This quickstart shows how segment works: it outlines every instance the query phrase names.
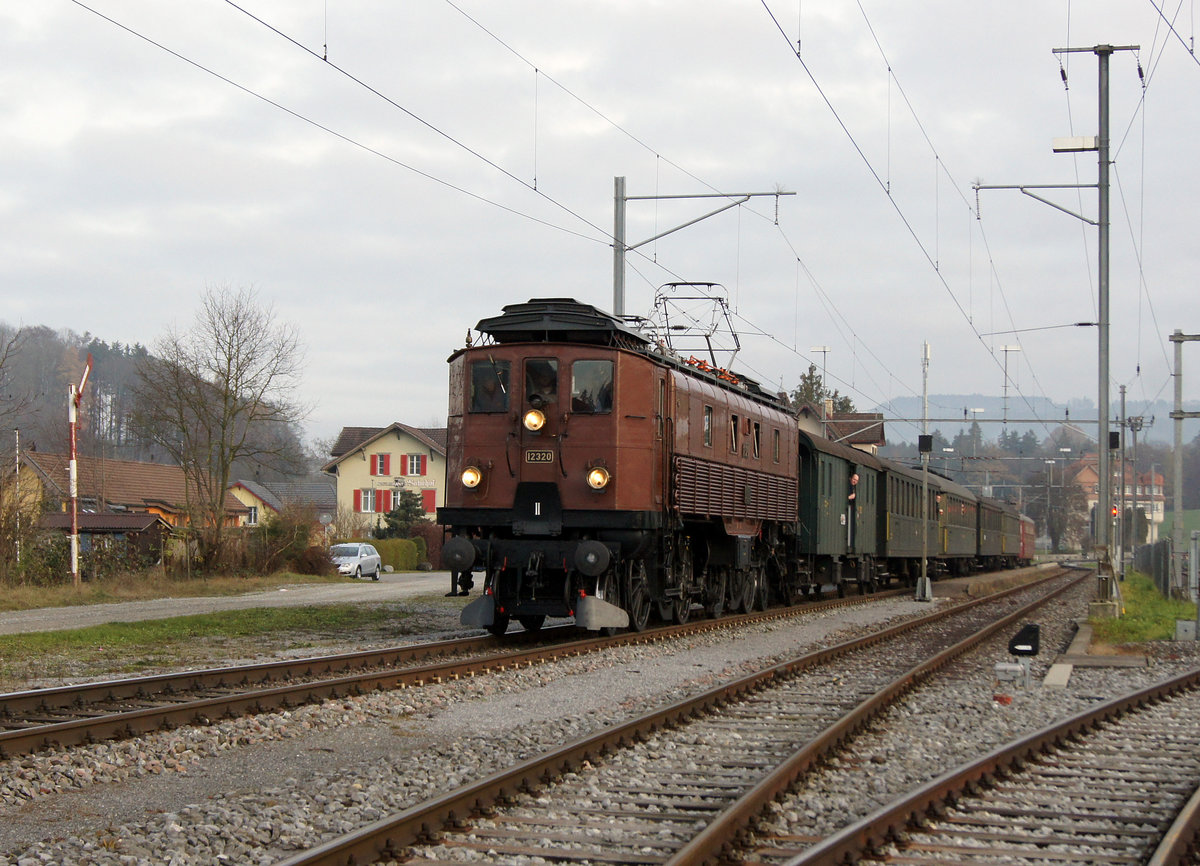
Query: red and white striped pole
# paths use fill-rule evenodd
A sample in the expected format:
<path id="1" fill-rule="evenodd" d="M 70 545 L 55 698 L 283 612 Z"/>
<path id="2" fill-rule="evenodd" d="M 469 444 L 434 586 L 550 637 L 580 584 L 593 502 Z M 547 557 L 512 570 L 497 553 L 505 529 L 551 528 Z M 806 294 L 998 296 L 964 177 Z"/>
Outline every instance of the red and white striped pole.
<path id="1" fill-rule="evenodd" d="M 77 388 L 74 384 L 69 384 L 69 489 L 71 513 L 70 558 L 72 581 L 75 588 L 80 585 L 78 562 L 79 539 L 78 534 L 78 523 L 77 440 L 77 420 L 83 389 L 90 374 L 92 363 L 92 355 L 88 353 L 80 383 Z"/>

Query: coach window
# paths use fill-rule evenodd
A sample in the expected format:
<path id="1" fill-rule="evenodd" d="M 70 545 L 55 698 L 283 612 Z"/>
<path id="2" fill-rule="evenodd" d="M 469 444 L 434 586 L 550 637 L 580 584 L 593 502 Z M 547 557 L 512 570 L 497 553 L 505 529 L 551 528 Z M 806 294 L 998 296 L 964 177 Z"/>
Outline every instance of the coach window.
<path id="1" fill-rule="evenodd" d="M 485 360 L 475 360 L 471 364 L 470 389 L 470 411 L 479 413 L 508 411 L 509 401 L 510 361 L 497 361 L 489 358 Z"/>
<path id="2" fill-rule="evenodd" d="M 579 360 L 572 363 L 571 406 L 573 412 L 584 414 L 605 414 L 612 412 L 613 392 L 613 363 L 609 360 Z"/>
<path id="3" fill-rule="evenodd" d="M 713 407 L 705 404 L 703 412 L 703 442 L 704 446 L 711 447 L 713 443 Z"/>
<path id="4" fill-rule="evenodd" d="M 730 451 L 735 454 L 738 453 L 738 436 L 739 416 L 735 415 L 731 415 L 729 428 L 730 432 Z"/>

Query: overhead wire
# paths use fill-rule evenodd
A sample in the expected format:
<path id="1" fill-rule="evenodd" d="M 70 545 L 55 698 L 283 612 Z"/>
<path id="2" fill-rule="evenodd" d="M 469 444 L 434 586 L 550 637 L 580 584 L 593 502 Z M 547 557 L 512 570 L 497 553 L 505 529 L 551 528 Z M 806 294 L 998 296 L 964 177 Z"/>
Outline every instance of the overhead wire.
<path id="1" fill-rule="evenodd" d="M 88 5 L 80 0 L 70 0 L 77 6 L 133 36 L 210 76 L 305 123 L 350 145 L 387 161 L 432 182 L 513 215 L 585 240 L 606 243 L 607 239 L 599 241 L 582 233 L 519 210 L 486 197 L 409 164 L 336 130 L 250 88 L 200 63 Z"/>
<path id="2" fill-rule="evenodd" d="M 778 19 L 765 0 L 760 0 L 762 6 L 789 47 L 789 51 L 796 59 L 864 165 L 885 195 L 910 236 L 934 272 L 935 280 L 940 283 L 969 329 L 987 352 L 998 369 L 1003 371 L 1004 365 L 982 337 L 971 316 L 965 309 L 938 266 L 936 258 L 922 240 L 905 212 L 891 192 L 888 184 L 880 175 L 801 54 L 791 47 L 791 41 Z M 897 91 L 905 101 L 927 144 L 936 156 L 937 151 L 886 57 L 869 20 L 867 25 L 891 75 L 889 80 L 896 82 Z M 1006 296 L 1001 294 L 1008 320 L 1013 320 Z M 1035 411 L 1030 400 L 1018 389 L 1031 411 Z M 1039 388 L 1044 393 L 1035 371 L 1031 371 Z M 961 189 L 946 172 L 961 197 Z M 1046 419 L 1042 425 L 1048 429 L 1052 421 Z M 940 167 L 945 170 L 943 162 L 939 159 Z"/>
<path id="3" fill-rule="evenodd" d="M 607 235 L 606 231 L 561 202 L 537 189 L 536 180 L 532 183 L 521 178 L 472 147 L 424 118 L 336 63 L 330 61 L 288 34 L 231 0 L 223 0 L 226 4 L 277 35 L 302 51 L 323 62 L 340 74 L 442 138 L 531 192 L 593 229 Z"/>
<path id="4" fill-rule="evenodd" d="M 246 93 L 271 105 L 276 108 L 285 112 L 294 117 L 312 125 L 352 145 L 363 149 L 386 160 L 455 191 L 485 203 L 490 204 L 512 214 L 523 218 L 528 219 L 548 227 L 557 229 L 584 239 L 600 243 L 606 243 L 612 238 L 607 231 L 592 223 L 588 220 L 556 200 L 537 189 L 536 168 L 536 158 L 535 161 L 534 180 L 532 184 L 518 177 L 511 172 L 491 160 L 480 152 L 474 149 L 425 120 L 398 103 L 383 94 L 379 91 L 344 70 L 339 66 L 328 61 L 327 56 L 327 48 L 324 54 L 317 53 L 306 47 L 286 34 L 254 15 L 250 13 L 230 0 L 225 0 L 229 5 L 234 8 L 263 25 L 300 48 L 333 68 L 337 71 L 386 101 L 418 122 L 424 125 L 437 134 L 445 138 L 483 162 L 505 175 L 525 188 L 546 199 L 572 216 L 583 221 L 589 227 L 601 234 L 603 239 L 591 237 L 581 232 L 575 231 L 552 223 L 548 221 L 519 211 L 506 205 L 501 204 L 485 197 L 471 192 L 457 185 L 441 179 L 421 170 L 400 161 L 381 152 L 376 149 L 368 147 L 356 141 L 350 137 L 340 133 L 301 114 L 242 85 L 205 67 L 141 34 L 88 6 L 79 0 L 73 0 L 76 4 L 111 23 L 142 39 L 176 57 L 215 77 L 224 82 L 233 86 Z M 956 295 L 943 276 L 941 276 L 936 254 L 931 255 L 928 250 L 921 241 L 915 229 L 909 221 L 902 210 L 889 192 L 889 198 L 909 233 L 922 251 L 930 265 L 934 268 L 935 272 L 939 274 L 938 278 L 960 312 L 966 320 L 971 329 L 982 342 L 982 336 L 976 327 L 970 314 L 964 310 Z M 610 120 L 602 113 L 598 111 L 584 100 L 581 99 L 554 79 L 540 71 L 535 64 L 529 63 L 535 74 L 535 88 L 536 86 L 536 81 L 543 77 L 547 80 L 584 105 L 625 134 L 651 152 L 655 154 L 656 158 L 664 161 L 681 172 L 703 184 L 707 188 L 717 191 L 717 188 L 707 183 L 699 178 L 676 163 L 663 156 L 658 151 L 651 148 L 635 136 L 630 133 L 618 124 Z M 887 193 L 889 185 L 881 181 L 871 164 L 840 117 L 827 96 L 821 88 L 814 75 L 808 68 L 803 59 L 798 56 L 798 49 L 797 52 L 797 58 L 822 97 L 849 138 L 862 159 L 876 179 Z M 450 0 L 447 0 L 448 4 L 481 29 L 498 42 L 503 45 L 523 60 L 528 63 L 521 55 L 497 37 L 491 31 L 484 27 L 464 12 Z M 912 106 L 897 79 L 895 82 L 898 91 L 908 104 L 910 110 L 913 114 L 923 135 L 932 149 L 932 144 L 924 128 L 912 107 Z M 825 305 L 828 300 L 830 305 L 825 307 L 828 314 L 832 308 L 843 321 L 846 320 L 827 297 L 821 303 Z M 849 338 L 843 332 L 843 338 L 853 344 L 857 338 L 851 326 Z M 798 254 L 795 253 L 795 249 L 793 244 L 792 250 L 796 257 L 798 265 L 804 268 L 805 272 L 809 273 L 807 268 Z M 936 161 L 938 173 L 945 170 L 944 163 L 939 156 Z M 866 348 L 870 345 L 868 341 L 863 341 L 859 338 L 857 341 Z M 888 70 L 889 76 L 889 81 L 895 80 L 889 64 Z M 657 263 L 658 266 L 678 277 L 679 275 Z M 753 208 L 747 208 L 748 211 L 762 217 L 764 215 L 757 213 Z M 1005 297 L 1005 306 L 1011 322 L 1011 310 L 1007 310 L 1007 300 Z M 961 190 L 956 183 L 954 187 L 961 197 Z M 768 13 L 774 20 L 774 15 L 767 8 Z M 786 239 L 786 233 L 781 228 L 781 233 Z M 993 351 L 992 355 L 994 361 L 998 361 Z M 948 171 L 946 176 L 953 180 Z M 876 361 L 883 365 L 876 356 Z M 781 345 L 785 345 L 773 337 Z M 638 272 L 645 280 L 646 277 Z M 873 28 L 872 29 L 872 35 L 875 36 Z M 984 235 L 985 243 L 986 246 L 986 235 Z M 778 26 L 777 20 L 775 25 Z M 870 23 L 868 19 L 868 27 Z M 934 151 L 936 157 L 936 149 Z M 877 387 L 879 383 L 875 383 Z M 878 45 L 877 37 L 876 41 Z"/>
<path id="5" fill-rule="evenodd" d="M 481 153 L 438 127 L 340 66 L 328 60 L 327 51 L 320 55 L 293 37 L 231 0 L 224 0 L 228 5 L 311 56 L 319 59 L 339 73 L 445 139 L 527 189 L 545 198 L 599 232 L 605 231 L 537 188 L 536 177 L 532 184 L 518 177 Z M 635 142 L 655 155 L 656 160 L 665 162 L 710 190 L 720 193 L 719 189 L 663 155 L 549 75 L 476 19 L 465 12 L 451 0 L 446 0 L 448 5 L 531 68 L 536 76 L 543 77 Z M 676 279 L 684 279 L 678 272 L 664 266 L 654 254 L 653 262 Z M 739 208 L 764 219 L 772 219 L 752 208 Z M 636 273 L 648 284 L 654 285 L 645 274 L 635 268 Z M 650 259 L 640 251 L 632 251 L 637 254 Z M 866 341 L 858 340 L 860 344 L 867 345 Z M 458 191 L 458 186 L 447 184 Z M 847 340 L 853 346 L 854 338 Z M 553 225 L 540 220 L 544 224 Z"/>
<path id="6" fill-rule="evenodd" d="M 722 192 L 719 188 L 690 171 L 679 163 L 667 157 L 643 139 L 614 120 L 608 115 L 543 70 L 542 76 L 557 88 L 639 146 L 655 156 L 656 164 L 665 163 L 684 175 L 694 180 L 705 188 L 715 192 Z M 446 4 L 456 11 L 474 26 L 530 68 L 539 68 L 535 62 L 523 54 L 481 21 L 467 12 L 452 0 L 445 0 Z M 741 205 L 738 211 L 748 213 L 775 224 L 786 238 L 786 233 L 778 225 L 778 221 L 752 207 Z M 788 241 L 797 262 L 807 270 L 793 244 Z M 833 302 L 824 293 L 821 301 L 828 311 Z M 654 285 L 645 274 L 638 270 L 638 275 L 649 285 Z M 798 356 L 807 362 L 812 362 L 802 354 L 797 352 Z M 658 263 L 657 251 L 653 255 L 653 262 Z M 659 174 L 656 170 L 656 195 Z M 680 275 L 668 270 L 677 280 Z M 839 311 L 838 315 L 844 323 L 845 319 Z M 866 341 L 858 340 L 860 344 L 867 345 Z M 853 344 L 852 338 L 846 341 Z M 654 216 L 657 221 L 657 209 Z M 915 389 L 908 389 L 914 393 Z"/>

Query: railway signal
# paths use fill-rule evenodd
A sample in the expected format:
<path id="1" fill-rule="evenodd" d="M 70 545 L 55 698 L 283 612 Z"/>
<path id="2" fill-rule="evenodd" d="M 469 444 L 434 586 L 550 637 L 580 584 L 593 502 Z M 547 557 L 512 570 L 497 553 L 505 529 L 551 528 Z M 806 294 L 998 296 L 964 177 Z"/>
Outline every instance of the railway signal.
<path id="1" fill-rule="evenodd" d="M 69 491 L 71 511 L 70 559 L 72 582 L 76 588 L 80 585 L 78 562 L 79 539 L 78 532 L 78 493 L 77 470 L 77 421 L 83 390 L 89 377 L 93 360 L 91 353 L 88 353 L 79 385 L 69 384 L 68 403 L 69 437 Z"/>

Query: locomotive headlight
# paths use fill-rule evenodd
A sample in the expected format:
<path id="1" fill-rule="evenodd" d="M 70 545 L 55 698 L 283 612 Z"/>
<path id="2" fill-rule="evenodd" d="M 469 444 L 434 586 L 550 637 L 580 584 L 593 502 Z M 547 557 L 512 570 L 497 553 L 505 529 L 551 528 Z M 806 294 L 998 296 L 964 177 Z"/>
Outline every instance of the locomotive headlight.
<path id="1" fill-rule="evenodd" d="M 472 465 L 465 468 L 461 474 L 461 481 L 464 487 L 471 489 L 477 488 L 483 479 L 483 471 L 478 467 Z"/>
<path id="2" fill-rule="evenodd" d="M 546 416 L 540 409 L 530 409 L 523 415 L 523 424 L 530 432 L 538 432 L 543 428 L 546 422 Z"/>
<path id="3" fill-rule="evenodd" d="M 598 491 L 605 489 L 611 480 L 611 476 L 608 470 L 602 466 L 597 466 L 588 470 L 586 478 L 587 484 L 593 489 Z"/>

